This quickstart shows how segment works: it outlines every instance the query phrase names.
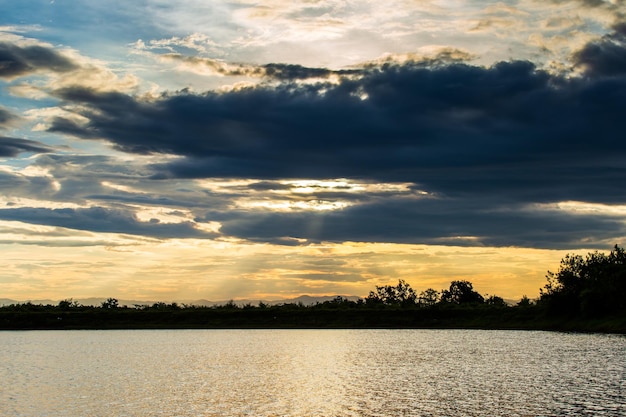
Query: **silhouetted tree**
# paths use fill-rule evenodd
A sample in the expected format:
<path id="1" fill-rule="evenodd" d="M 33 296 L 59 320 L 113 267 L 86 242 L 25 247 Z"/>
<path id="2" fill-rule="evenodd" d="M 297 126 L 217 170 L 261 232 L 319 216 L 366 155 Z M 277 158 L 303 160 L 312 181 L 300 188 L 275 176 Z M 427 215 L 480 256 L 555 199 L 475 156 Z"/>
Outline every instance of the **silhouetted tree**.
<path id="1" fill-rule="evenodd" d="M 106 309 L 114 309 L 119 307 L 119 303 L 117 299 L 113 298 L 107 298 L 107 300 L 102 302 L 101 304 L 101 308 Z"/>
<path id="2" fill-rule="evenodd" d="M 408 306 L 415 305 L 417 298 L 417 294 L 406 281 L 400 279 L 396 286 L 387 285 L 385 286 L 377 286 L 375 291 L 370 292 L 370 293 L 366 299 L 366 304 L 380 304 L 389 305 Z"/>
<path id="3" fill-rule="evenodd" d="M 355 307 L 356 303 L 352 301 L 345 297 L 340 296 L 336 296 L 331 300 L 326 301 L 320 304 L 318 302 L 318 306 L 320 306 L 330 308 L 346 308 Z"/>
<path id="4" fill-rule="evenodd" d="M 525 295 L 523 295 L 519 302 L 516 305 L 519 307 L 529 307 L 533 305 L 532 301 Z"/>
<path id="5" fill-rule="evenodd" d="M 436 304 L 439 300 L 440 295 L 439 292 L 431 288 L 429 288 L 424 291 L 421 292 L 419 296 L 419 303 L 426 306 L 432 306 Z"/>
<path id="6" fill-rule="evenodd" d="M 458 304 L 479 303 L 483 303 L 484 299 L 478 292 L 474 291 L 472 282 L 463 280 L 452 281 L 448 290 L 443 290 L 441 296 L 441 301 Z"/>
<path id="7" fill-rule="evenodd" d="M 504 299 L 496 295 L 491 295 L 485 300 L 485 304 L 496 307 L 508 307 L 508 305 L 504 300 Z"/>
<path id="8" fill-rule="evenodd" d="M 559 270 L 555 273 L 548 271 L 546 278 L 547 282 L 541 292 L 540 302 L 553 313 L 574 314 L 580 313 L 587 315 L 596 316 L 611 313 L 626 312 L 626 254 L 623 248 L 616 245 L 608 255 L 597 252 L 589 253 L 585 257 L 578 255 L 568 255 L 562 259 Z"/>
<path id="9" fill-rule="evenodd" d="M 72 308 L 76 308 L 81 306 L 78 302 L 70 298 L 71 299 L 65 299 L 59 302 L 57 307 L 63 310 L 67 310 Z"/>
<path id="10" fill-rule="evenodd" d="M 219 308 L 233 310 L 239 309 L 239 307 L 232 299 L 220 306 L 216 306 Z"/>

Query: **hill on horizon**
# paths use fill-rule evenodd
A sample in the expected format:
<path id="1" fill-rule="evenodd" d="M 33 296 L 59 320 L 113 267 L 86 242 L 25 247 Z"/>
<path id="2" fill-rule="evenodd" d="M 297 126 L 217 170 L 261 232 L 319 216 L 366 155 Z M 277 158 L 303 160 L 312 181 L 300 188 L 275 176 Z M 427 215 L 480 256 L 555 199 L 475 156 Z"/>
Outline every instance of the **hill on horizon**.
<path id="1" fill-rule="evenodd" d="M 301 295 L 295 298 L 273 299 L 243 299 L 211 301 L 206 299 L 186 300 L 176 300 L 168 301 L 168 303 L 175 302 L 181 305 L 187 305 L 203 307 L 207 307 L 226 304 L 232 301 L 237 305 L 242 306 L 249 304 L 253 305 L 257 305 L 262 302 L 269 305 L 284 304 L 296 304 L 301 303 L 306 306 L 314 305 L 317 303 L 321 303 L 332 300 L 339 296 L 355 302 L 361 297 L 352 295 L 348 296 L 342 295 L 320 296 Z M 39 305 L 57 305 L 61 300 L 46 299 L 30 300 L 25 300 L 21 301 L 7 298 L 0 298 L 0 306 L 5 306 L 13 304 L 21 304 L 29 302 Z M 118 305 L 132 307 L 137 305 L 141 306 L 164 302 L 163 300 L 144 300 L 118 299 Z M 90 306 L 99 306 L 110 297 L 71 298 L 81 305 Z"/>

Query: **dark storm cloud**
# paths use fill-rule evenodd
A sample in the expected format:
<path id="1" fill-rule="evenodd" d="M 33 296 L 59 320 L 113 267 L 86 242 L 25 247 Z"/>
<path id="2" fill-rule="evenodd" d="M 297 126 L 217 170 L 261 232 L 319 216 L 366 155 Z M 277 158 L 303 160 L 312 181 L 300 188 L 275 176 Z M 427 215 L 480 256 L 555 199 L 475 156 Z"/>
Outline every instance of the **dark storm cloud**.
<path id="1" fill-rule="evenodd" d="M 56 72 L 66 72 L 75 69 L 76 65 L 69 59 L 50 48 L 37 45 L 19 46 L 12 43 L 0 42 L 0 78 L 12 78 L 29 74 L 41 70 L 48 70 Z"/>
<path id="2" fill-rule="evenodd" d="M 131 216 L 136 207 L 168 209 L 168 214 L 184 220 L 189 214 L 189 210 L 227 210 L 232 204 L 232 199 L 242 195 L 244 190 L 233 190 L 226 195 L 218 194 L 202 188 L 194 188 L 190 181 L 166 183 L 147 179 L 149 171 L 139 163 L 120 161 L 110 157 L 99 155 L 60 155 L 52 153 L 38 155 L 30 166 L 36 168 L 28 175 L 24 175 L 19 171 L 0 171 L 0 193 L 11 202 L 18 202 L 25 198 L 56 203 L 71 203 L 84 206 L 96 204 L 121 210 L 124 206 Z M 191 238 L 198 235 L 197 230 L 186 226 L 179 229 L 180 233 L 187 232 Z M 161 223 L 159 230 L 167 229 Z M 23 221 L 29 221 L 25 216 Z M 26 216 L 28 212 L 21 212 Z"/>
<path id="3" fill-rule="evenodd" d="M 39 142 L 30 140 L 0 136 L 0 157 L 14 157 L 22 153 L 27 152 L 42 153 L 51 152 L 53 149 Z"/>
<path id="4" fill-rule="evenodd" d="M 272 63 L 260 66 L 241 64 L 228 64 L 221 60 L 209 58 L 190 56 L 174 53 L 169 53 L 159 56 L 163 59 L 182 63 L 192 69 L 207 70 L 214 73 L 226 76 L 238 76 L 259 77 L 283 81 L 287 81 L 300 80 L 314 78 L 328 78 L 334 75 L 340 76 L 355 75 L 361 74 L 364 71 L 360 69 L 340 70 L 332 70 L 325 68 L 314 68 L 293 64 Z"/>
<path id="5" fill-rule="evenodd" d="M 153 179 L 194 178 L 254 178 L 260 181 L 247 187 L 258 194 L 290 188 L 274 180 L 350 178 L 368 182 L 403 182 L 430 193 L 428 198 L 409 198 L 401 193 L 387 197 L 320 189 L 315 197 L 356 203 L 340 211 L 277 213 L 249 210 L 210 211 L 197 217 L 220 222 L 223 235 L 280 243 L 295 242 L 289 239 L 370 241 L 568 247 L 621 238 L 626 233 L 621 218 L 607 215 L 574 214 L 560 210 L 537 209 L 536 204 L 563 201 L 580 201 L 607 204 L 626 204 L 626 142 L 621 140 L 626 130 L 626 75 L 620 60 L 624 55 L 624 25 L 617 24 L 612 33 L 583 47 L 573 58 L 587 69 L 584 78 L 553 75 L 526 61 L 502 62 L 487 68 L 455 62 L 430 66 L 422 62 L 390 63 L 366 67 L 360 77 L 345 77 L 338 83 L 264 85 L 225 93 L 171 94 L 149 102 L 119 93 L 102 93 L 79 88 L 60 89 L 55 95 L 68 104 L 79 104 L 77 112 L 87 120 L 83 125 L 65 118 L 54 121 L 50 130 L 88 139 L 105 139 L 124 152 L 147 154 L 172 154 L 182 156 L 173 162 L 153 166 Z"/>
<path id="6" fill-rule="evenodd" d="M 107 180 L 111 180 L 134 179 L 143 177 L 150 171 L 136 164 L 120 162 L 120 161 L 110 157 L 102 155 L 45 154 L 36 158 L 35 166 L 51 171 L 55 177 L 80 177 L 84 179 L 89 175 L 98 181 Z"/>
<path id="7" fill-rule="evenodd" d="M 53 179 L 45 176 L 36 176 L 26 177 L 12 172 L 0 171 L 0 194 L 6 197 L 16 197 L 20 198 L 24 197 L 29 198 L 41 198 L 45 196 L 47 198 L 54 194 Z"/>
<path id="8" fill-rule="evenodd" d="M 437 157 L 436 164 L 446 163 L 446 156 L 472 163 L 472 156 L 458 149 L 488 158 L 488 153 L 478 147 L 484 145 L 506 148 L 522 145 L 516 137 L 506 137 L 519 128 L 536 128 L 542 116 L 534 107 L 544 98 L 565 101 L 549 84 L 549 76 L 536 70 L 529 62 L 501 63 L 492 69 L 458 65 L 432 70 L 410 65 L 385 67 L 357 81 L 346 80 L 339 85 L 296 86 L 291 84 L 275 88 L 256 88 L 226 94 L 180 95 L 165 98 L 155 103 L 144 103 L 118 93 L 103 94 L 77 88 L 58 91 L 60 98 L 88 106 L 81 114 L 90 120 L 85 126 L 63 119 L 57 119 L 51 129 L 87 138 L 105 138 L 124 151 L 142 153 L 157 152 L 179 154 L 198 159 L 200 163 L 187 169 L 200 171 L 188 174 L 201 177 L 219 175 L 275 178 L 304 176 L 313 178 L 352 175 L 368 176 L 371 171 L 376 177 L 393 175 L 395 169 L 404 170 Z"/>
<path id="9" fill-rule="evenodd" d="M 274 88 L 255 88 L 223 94 L 208 93 L 203 95 L 183 94 L 165 97 L 155 102 L 144 102 L 119 93 L 102 93 L 76 88 L 57 91 L 59 98 L 84 105 L 80 114 L 89 120 L 81 125 L 66 119 L 57 119 L 50 130 L 88 138 L 104 138 L 125 152 L 178 154 L 187 157 L 165 165 L 153 167 L 159 171 L 154 178 L 183 177 L 191 178 L 226 177 L 270 179 L 299 178 L 356 178 L 383 181 L 401 181 L 422 184 L 427 191 L 503 193 L 512 197 L 550 199 L 555 192 L 568 199 L 588 198 L 587 190 L 624 201 L 624 193 L 608 194 L 603 192 L 621 190 L 620 180 L 625 179 L 621 158 L 626 156 L 626 143 L 617 139 L 626 128 L 622 110 L 626 104 L 626 78 L 567 79 L 549 75 L 528 62 L 498 63 L 490 68 L 456 64 L 431 69 L 418 65 L 387 65 L 357 80 L 345 80 L 338 85 L 322 84 L 301 86 L 289 84 Z"/>
<path id="10" fill-rule="evenodd" d="M 599 40 L 588 43 L 585 47 L 575 53 L 573 57 L 575 65 L 583 67 L 587 74 L 594 76 L 626 76 L 626 21 L 615 25 L 613 32 L 604 36 Z"/>
<path id="11" fill-rule="evenodd" d="M 576 248 L 582 245 L 605 247 L 607 239 L 620 239 L 626 232 L 622 216 L 599 217 L 591 214 L 570 215 L 559 210 L 540 210 L 519 206 L 503 206 L 501 201 L 470 201 L 458 199 L 436 200 L 421 200 L 387 199 L 364 205 L 358 205 L 343 210 L 322 212 L 267 213 L 240 211 L 211 214 L 211 218 L 222 222 L 221 232 L 227 235 L 253 240 L 283 244 L 285 235 L 297 239 L 305 239 L 309 242 L 338 241 L 382 242 L 498 246 L 513 246 L 543 248 Z"/>
<path id="12" fill-rule="evenodd" d="M 620 22 L 616 23 L 613 27 L 614 34 L 612 36 L 616 37 L 620 37 L 623 41 L 626 37 L 626 21 L 622 22 Z"/>
<path id="13" fill-rule="evenodd" d="M 62 227 L 73 229 L 107 233 L 133 234 L 158 238 L 195 237 L 201 237 L 206 238 L 215 237 L 215 234 L 203 232 L 195 228 L 191 222 L 177 223 L 159 223 L 158 221 L 140 222 L 131 211 L 119 209 L 93 207 L 75 209 L 67 208 L 59 209 L 37 208 L 14 208 L 0 209 L 0 219 L 5 220 L 21 221 L 33 224 Z"/>
<path id="14" fill-rule="evenodd" d="M 16 116 L 11 112 L 1 107 L 0 108 L 0 129 L 4 128 L 12 121 L 16 119 Z"/>
<path id="15" fill-rule="evenodd" d="M 314 78 L 327 78 L 333 75 L 343 76 L 350 75 L 356 75 L 360 74 L 364 71 L 359 69 L 347 70 L 331 70 L 324 68 L 313 68 L 292 64 L 283 64 L 273 63 L 262 66 L 264 76 L 280 80 L 294 80 Z"/>
<path id="16" fill-rule="evenodd" d="M 580 3 L 582 6 L 590 8 L 605 8 L 611 10 L 617 9 L 618 10 L 623 7 L 624 0 L 617 0 L 613 1 L 607 0 L 549 0 L 549 2 L 557 4 L 570 3 Z M 541 0 L 539 1 L 543 2 L 546 0 Z"/>
<path id="17" fill-rule="evenodd" d="M 577 0 L 585 6 L 588 7 L 592 8 L 601 7 L 611 6 L 611 2 L 608 2 L 604 0 Z"/>

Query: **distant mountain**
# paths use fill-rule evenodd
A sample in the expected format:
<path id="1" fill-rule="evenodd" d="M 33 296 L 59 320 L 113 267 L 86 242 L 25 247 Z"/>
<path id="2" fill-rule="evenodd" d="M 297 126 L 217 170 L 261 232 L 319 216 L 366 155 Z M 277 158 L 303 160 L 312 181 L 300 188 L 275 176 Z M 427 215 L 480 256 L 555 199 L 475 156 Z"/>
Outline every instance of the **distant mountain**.
<path id="1" fill-rule="evenodd" d="M 21 304 L 29 302 L 36 305 L 56 305 L 60 302 L 57 299 L 57 301 L 49 299 L 45 299 L 35 300 L 34 299 L 21 301 L 15 300 L 14 299 L 0 298 L 0 306 L 4 306 L 14 304 Z"/>
<path id="2" fill-rule="evenodd" d="M 253 299 L 246 299 L 232 300 L 236 305 L 243 306 L 249 304 L 255 306 L 259 305 L 260 301 L 270 305 L 287 304 L 296 304 L 301 303 L 306 306 L 309 306 L 335 299 L 338 296 L 316 296 L 302 295 L 295 298 L 267 300 Z M 0 306 L 4 306 L 14 304 L 20 304 L 28 302 L 39 305 L 57 305 L 60 300 L 54 300 L 48 299 L 19 301 L 6 298 L 0 298 Z M 188 300 L 176 301 L 179 305 L 209 306 L 224 305 L 231 300 L 216 301 L 212 301 L 204 299 L 197 300 Z M 150 306 L 161 301 L 132 300 L 118 299 L 119 306 Z M 92 297 L 90 298 L 83 298 L 71 299 L 81 305 L 90 306 L 100 306 L 107 298 Z M 355 296 L 340 296 L 352 301 L 356 301 L 361 297 Z"/>
<path id="3" fill-rule="evenodd" d="M 296 304 L 301 303 L 306 306 L 314 305 L 317 303 L 321 303 L 335 299 L 338 296 L 316 296 L 302 295 L 294 298 L 266 300 L 258 299 L 246 299 L 232 300 L 237 305 L 241 306 L 249 304 L 255 306 L 262 302 L 269 305 L 288 304 Z M 223 305 L 229 302 L 231 300 L 216 301 L 211 301 L 203 299 L 198 300 L 193 300 L 181 302 L 185 304 L 197 306 L 208 306 Z M 354 296 L 340 296 L 355 302 L 362 297 Z"/>
<path id="4" fill-rule="evenodd" d="M 0 298 L 0 306 L 9 305 L 17 303 L 17 301 L 10 299 L 4 298 Z"/>
<path id="5" fill-rule="evenodd" d="M 293 299 L 280 301 L 277 303 L 301 303 L 304 305 L 313 305 L 317 303 L 321 303 L 332 300 L 338 297 L 337 295 L 331 296 L 321 296 L 315 297 L 313 296 L 303 295 Z M 341 295 L 340 297 L 356 302 L 361 297 L 355 296 L 347 296 Z"/>

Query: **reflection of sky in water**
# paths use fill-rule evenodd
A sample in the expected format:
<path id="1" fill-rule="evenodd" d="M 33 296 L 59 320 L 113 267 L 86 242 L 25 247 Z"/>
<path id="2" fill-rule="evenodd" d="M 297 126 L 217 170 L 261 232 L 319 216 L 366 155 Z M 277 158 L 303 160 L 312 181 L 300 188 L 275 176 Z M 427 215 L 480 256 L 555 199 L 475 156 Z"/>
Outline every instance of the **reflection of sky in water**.
<path id="1" fill-rule="evenodd" d="M 533 416 L 538 415 L 615 416 L 626 411 L 624 392 L 626 361 L 626 338 L 615 336 L 568 334 L 540 332 L 405 330 L 304 330 L 210 331 L 0 332 L 0 413 L 5 416 L 277 416 L 393 416 L 404 415 L 447 416 Z"/>

